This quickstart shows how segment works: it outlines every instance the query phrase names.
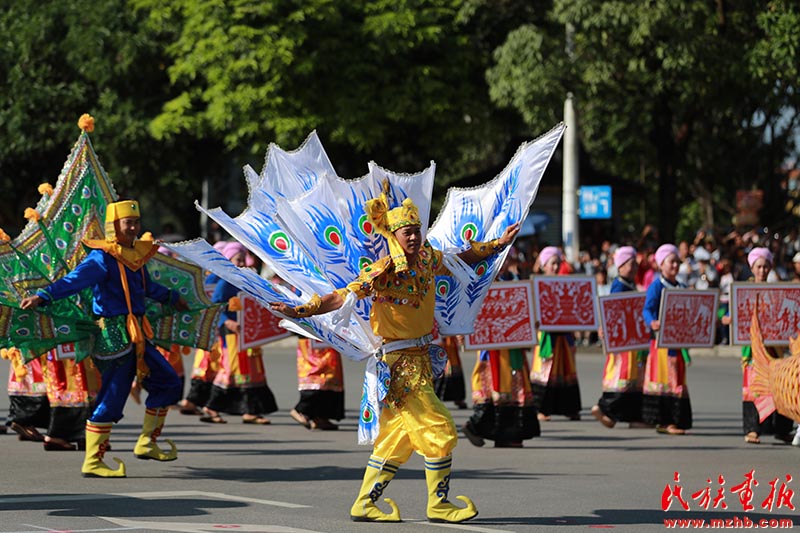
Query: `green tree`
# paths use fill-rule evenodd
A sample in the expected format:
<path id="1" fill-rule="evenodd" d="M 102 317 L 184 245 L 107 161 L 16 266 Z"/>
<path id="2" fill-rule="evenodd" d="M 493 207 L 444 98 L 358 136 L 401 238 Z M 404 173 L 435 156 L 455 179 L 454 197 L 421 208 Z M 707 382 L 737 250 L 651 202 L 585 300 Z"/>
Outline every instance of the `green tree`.
<path id="1" fill-rule="evenodd" d="M 0 32 L 4 36 L 0 51 L 0 181 L 4 194 L 0 196 L 0 224 L 12 234 L 23 225 L 22 210 L 38 201 L 37 184 L 46 181 L 54 184 L 69 151 L 79 132 L 76 123 L 81 114 L 87 112 L 97 118 L 92 140 L 102 162 L 120 194 L 138 197 L 149 210 L 145 226 L 157 233 L 159 228 L 154 226 L 168 208 L 176 209 L 175 197 L 189 198 L 199 196 L 199 182 L 183 179 L 188 169 L 205 164 L 202 151 L 198 156 L 189 157 L 199 141 L 178 139 L 171 143 L 155 140 L 148 131 L 149 124 L 170 96 L 169 81 L 164 70 L 163 45 L 124 0 L 107 0 L 100 2 L 81 0 L 66 2 L 48 0 L 40 2 L 5 2 L 0 15 Z M 187 200 L 184 212 L 173 215 L 178 220 L 190 210 L 197 219 L 192 203 Z M 203 140 L 207 148 L 213 145 L 213 141 Z"/>
<path id="2" fill-rule="evenodd" d="M 506 19 L 490 15 L 492 7 L 455 0 L 384 0 L 340 2 L 332 0 L 279 0 L 268 2 L 233 0 L 224 3 L 211 0 L 179 0 L 167 3 L 156 0 L 135 0 L 136 7 L 148 13 L 151 26 L 166 33 L 175 27 L 176 37 L 167 49 L 171 59 L 168 74 L 177 92 L 150 126 L 156 138 L 221 136 L 229 150 L 242 152 L 237 157 L 262 157 L 270 140 L 286 148 L 294 147 L 313 129 L 317 129 L 340 175 L 351 178 L 364 174 L 369 158 L 392 170 L 411 172 L 424 168 L 432 158 L 437 161 L 437 186 L 441 188 L 453 180 L 500 166 L 510 144 L 519 143 L 522 124 L 514 112 L 497 112 L 489 99 L 485 74 L 493 50 L 513 13 L 505 11 Z"/>
<path id="3" fill-rule="evenodd" d="M 558 109 L 556 105 L 569 90 L 576 95 L 582 143 L 598 170 L 634 181 L 642 174 L 658 188 L 647 211 L 658 212 L 663 238 L 674 238 L 679 205 L 697 201 L 708 225 L 733 212 L 732 190 L 750 187 L 754 182 L 774 183 L 775 170 L 794 147 L 787 132 L 777 127 L 788 108 L 796 108 L 798 51 L 796 31 L 797 11 L 790 2 L 725 2 L 653 0 L 647 2 L 554 0 L 546 13 L 520 23 L 496 51 L 496 64 L 487 74 L 494 102 L 517 110 L 529 124 L 538 123 Z M 566 53 L 569 28 L 571 53 Z"/>

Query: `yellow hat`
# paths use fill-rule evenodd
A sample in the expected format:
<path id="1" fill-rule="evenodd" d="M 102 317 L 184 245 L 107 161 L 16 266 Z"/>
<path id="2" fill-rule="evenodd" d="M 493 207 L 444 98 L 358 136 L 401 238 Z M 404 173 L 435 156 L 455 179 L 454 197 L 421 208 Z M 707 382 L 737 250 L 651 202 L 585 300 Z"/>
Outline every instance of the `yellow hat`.
<path id="1" fill-rule="evenodd" d="M 406 198 L 400 206 L 388 211 L 386 215 L 386 222 L 388 230 L 392 233 L 403 227 L 411 225 L 420 225 L 419 211 L 410 198 Z"/>
<path id="2" fill-rule="evenodd" d="M 138 202 L 134 200 L 126 200 L 108 204 L 106 208 L 105 228 L 106 238 L 111 239 L 116 238 L 115 222 L 124 218 L 132 218 L 130 217 L 140 218 L 140 211 Z"/>
<path id="3" fill-rule="evenodd" d="M 380 197 L 367 201 L 365 205 L 367 216 L 377 232 L 386 238 L 389 246 L 389 252 L 397 272 L 408 270 L 408 262 L 404 251 L 395 237 L 394 232 L 403 227 L 421 224 L 418 209 L 410 198 L 406 198 L 399 207 L 389 210 L 388 205 L 389 184 L 387 179 L 384 183 L 384 191 Z"/>

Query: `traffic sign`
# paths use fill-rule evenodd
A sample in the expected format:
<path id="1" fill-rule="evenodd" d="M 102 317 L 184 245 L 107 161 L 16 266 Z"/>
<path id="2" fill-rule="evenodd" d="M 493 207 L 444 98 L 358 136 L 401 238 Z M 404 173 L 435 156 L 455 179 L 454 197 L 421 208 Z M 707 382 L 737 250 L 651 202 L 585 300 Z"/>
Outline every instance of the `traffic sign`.
<path id="1" fill-rule="evenodd" d="M 611 186 L 603 185 L 605 186 L 585 186 L 580 188 L 579 217 L 582 219 L 610 219 L 611 215 L 612 199 Z"/>

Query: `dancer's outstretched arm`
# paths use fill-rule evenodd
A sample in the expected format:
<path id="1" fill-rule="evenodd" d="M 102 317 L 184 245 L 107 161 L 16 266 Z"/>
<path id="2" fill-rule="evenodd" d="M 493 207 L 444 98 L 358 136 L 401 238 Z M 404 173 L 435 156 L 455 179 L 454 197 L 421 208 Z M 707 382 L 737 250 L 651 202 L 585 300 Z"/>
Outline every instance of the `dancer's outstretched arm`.
<path id="1" fill-rule="evenodd" d="M 461 260 L 470 265 L 475 263 L 489 256 L 502 250 L 512 242 L 520 230 L 520 223 L 509 225 L 500 238 L 484 243 L 472 242 L 473 246 L 457 255 Z"/>
<path id="2" fill-rule="evenodd" d="M 271 309 L 291 318 L 295 318 L 306 317 L 323 314 L 339 309 L 344 304 L 344 300 L 338 292 L 332 292 L 321 297 L 316 294 L 306 303 L 297 307 L 293 307 L 281 302 L 270 303 Z"/>

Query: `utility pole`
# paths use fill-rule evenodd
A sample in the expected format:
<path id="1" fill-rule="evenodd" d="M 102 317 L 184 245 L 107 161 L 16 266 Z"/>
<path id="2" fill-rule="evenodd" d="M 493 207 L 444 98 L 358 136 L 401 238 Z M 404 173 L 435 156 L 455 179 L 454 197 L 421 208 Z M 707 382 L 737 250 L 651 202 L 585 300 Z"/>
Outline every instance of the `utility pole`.
<path id="1" fill-rule="evenodd" d="M 562 240 L 567 261 L 573 264 L 577 261 L 580 243 L 577 204 L 579 167 L 578 156 L 578 127 L 573 102 L 573 94 L 568 91 L 564 104 L 564 120 L 566 127 L 563 138 L 562 216 Z M 573 40 L 574 28 L 570 23 L 566 25 L 566 53 L 571 61 L 573 57 Z"/>
<path id="2" fill-rule="evenodd" d="M 201 201 L 202 208 L 208 209 L 210 198 L 210 180 L 208 176 L 202 178 Z M 208 240 L 209 236 L 209 222 L 208 217 L 205 212 L 200 212 L 200 234 L 204 239 Z"/>
<path id="3" fill-rule="evenodd" d="M 578 193 L 578 152 L 577 123 L 574 110 L 572 93 L 568 93 L 564 105 L 564 121 L 567 127 L 564 133 L 563 142 L 562 229 L 562 237 L 567 261 L 574 264 L 578 257 L 579 249 L 579 225 L 577 205 Z"/>

